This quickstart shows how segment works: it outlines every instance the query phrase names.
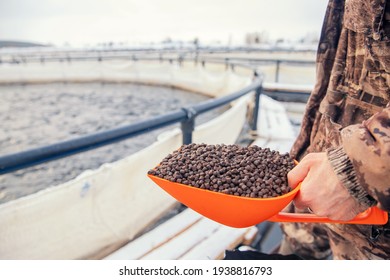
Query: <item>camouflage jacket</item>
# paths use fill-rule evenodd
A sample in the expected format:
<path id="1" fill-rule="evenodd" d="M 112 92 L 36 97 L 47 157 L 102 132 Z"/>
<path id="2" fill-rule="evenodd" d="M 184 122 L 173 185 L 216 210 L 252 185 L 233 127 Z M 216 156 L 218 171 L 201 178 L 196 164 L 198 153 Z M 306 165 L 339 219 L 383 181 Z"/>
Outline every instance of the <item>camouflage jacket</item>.
<path id="1" fill-rule="evenodd" d="M 318 48 L 316 82 L 314 89 L 308 102 L 300 133 L 291 151 L 292 155 L 298 159 L 311 152 L 317 152 L 328 151 L 328 157 L 340 179 L 354 197 L 367 206 L 375 205 L 390 212 L 390 109 L 389 105 L 390 95 L 390 2 L 387 6 L 386 0 L 341 0 L 330 0 L 326 13 L 324 23 Z"/>
<path id="2" fill-rule="evenodd" d="M 329 160 L 342 183 L 360 203 L 370 206 L 375 204 L 386 211 L 390 211 L 390 86 L 390 4 L 387 5 L 387 0 L 329 0 L 317 53 L 317 71 L 316 83 L 308 102 L 300 133 L 291 150 L 292 156 L 299 159 L 311 152 L 327 152 Z M 285 223 L 281 225 L 285 235 L 284 239 L 293 251 L 306 258 L 325 258 L 329 253 L 330 245 L 334 259 L 390 259 L 390 223 L 384 226 L 355 225 L 351 224 L 304 224 Z"/>

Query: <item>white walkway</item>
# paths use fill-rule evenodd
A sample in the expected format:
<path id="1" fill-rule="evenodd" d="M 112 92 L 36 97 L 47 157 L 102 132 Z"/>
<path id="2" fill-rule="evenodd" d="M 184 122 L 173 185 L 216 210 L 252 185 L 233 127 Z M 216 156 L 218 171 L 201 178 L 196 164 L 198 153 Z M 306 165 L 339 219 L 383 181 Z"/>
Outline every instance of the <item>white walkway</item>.
<path id="1" fill-rule="evenodd" d="M 257 139 L 251 144 L 265 148 L 267 147 L 272 150 L 276 150 L 282 153 L 289 152 L 290 149 L 295 139 L 296 135 L 294 128 L 290 120 L 285 106 L 280 102 L 274 100 L 268 96 L 262 95 L 260 101 L 260 110 L 258 118 L 258 122 Z"/>

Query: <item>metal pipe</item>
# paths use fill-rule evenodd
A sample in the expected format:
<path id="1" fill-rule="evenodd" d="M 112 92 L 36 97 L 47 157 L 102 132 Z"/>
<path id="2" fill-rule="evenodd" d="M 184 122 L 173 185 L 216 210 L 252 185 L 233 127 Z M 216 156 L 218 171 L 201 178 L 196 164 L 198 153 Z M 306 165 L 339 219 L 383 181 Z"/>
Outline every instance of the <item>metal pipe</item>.
<path id="1" fill-rule="evenodd" d="M 93 149 L 129 138 L 147 132 L 185 120 L 187 118 L 186 113 L 182 110 L 178 110 L 170 113 L 133 124 L 105 131 L 92 134 L 42 147 L 37 148 L 17 153 L 6 155 L 0 157 L 0 174 L 4 174 L 35 165 L 75 154 Z"/>
<path id="2" fill-rule="evenodd" d="M 182 142 L 184 145 L 191 144 L 192 142 L 192 134 L 194 130 L 195 126 L 195 119 L 197 115 L 197 113 L 192 106 L 187 108 L 182 108 L 182 109 L 186 114 L 187 119 L 181 122 L 182 138 Z"/>
<path id="3" fill-rule="evenodd" d="M 279 64 L 281 63 L 286 64 L 309 65 L 315 65 L 315 61 L 300 60 L 278 59 L 249 58 L 241 57 L 231 57 L 227 58 L 209 57 L 205 56 L 201 59 L 203 59 L 202 64 L 204 64 L 206 58 L 207 62 L 224 63 L 228 68 L 228 64 L 237 64 L 237 62 L 243 62 L 259 64 L 270 63 L 274 63 Z M 141 60 L 145 61 L 152 60 L 167 61 L 172 62 L 172 58 L 163 58 L 159 55 L 154 56 L 156 57 L 135 55 L 134 53 L 119 53 L 121 54 L 109 55 L 104 55 L 80 56 L 74 55 L 70 58 L 74 61 L 85 61 L 92 60 L 94 61 L 116 59 L 128 59 L 130 54 L 133 60 Z M 68 57 L 61 56 L 51 57 L 39 57 L 35 56 L 29 57 L 25 56 L 25 62 L 50 62 L 66 60 Z M 3 62 L 16 63 L 17 60 L 14 59 L 14 61 L 10 60 L 3 60 Z M 182 57 L 182 61 L 190 59 Z"/>
<path id="4" fill-rule="evenodd" d="M 257 126 L 260 110 L 260 97 L 262 93 L 262 87 L 260 84 L 260 86 L 256 88 L 254 105 L 253 114 L 252 118 L 251 129 L 253 132 L 257 131 Z"/>
<path id="5" fill-rule="evenodd" d="M 276 64 L 275 77 L 275 83 L 278 83 L 279 81 L 280 64 L 281 62 L 280 60 L 276 60 Z"/>

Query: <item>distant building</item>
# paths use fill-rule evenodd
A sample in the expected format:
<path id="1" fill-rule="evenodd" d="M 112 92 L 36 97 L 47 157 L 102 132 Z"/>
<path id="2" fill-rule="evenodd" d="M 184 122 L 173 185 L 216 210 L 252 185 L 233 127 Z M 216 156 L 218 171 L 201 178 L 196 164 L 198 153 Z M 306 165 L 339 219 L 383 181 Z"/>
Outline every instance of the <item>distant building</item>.
<path id="1" fill-rule="evenodd" d="M 246 33 L 245 40 L 246 45 L 250 45 L 248 46 L 255 45 L 264 44 L 269 42 L 269 36 L 268 32 L 264 31 L 260 32 Z"/>

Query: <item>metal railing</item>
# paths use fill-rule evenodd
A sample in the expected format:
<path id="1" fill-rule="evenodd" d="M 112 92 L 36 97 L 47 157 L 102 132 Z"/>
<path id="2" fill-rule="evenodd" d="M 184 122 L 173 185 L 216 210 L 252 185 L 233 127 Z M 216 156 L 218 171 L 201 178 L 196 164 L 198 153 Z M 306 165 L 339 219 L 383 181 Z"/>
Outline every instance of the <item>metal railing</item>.
<path id="1" fill-rule="evenodd" d="M 68 63 L 80 61 L 96 61 L 100 62 L 118 59 L 138 61 L 138 60 L 147 61 L 154 61 L 159 60 L 160 62 L 167 61 L 171 63 L 175 60 L 180 64 L 184 61 L 191 61 L 200 62 L 203 66 L 206 62 L 223 63 L 232 67 L 237 66 L 247 67 L 274 64 L 275 70 L 274 82 L 279 83 L 280 69 L 281 65 L 315 66 L 315 60 L 275 59 L 240 57 L 230 55 L 226 57 L 213 56 L 212 54 L 222 53 L 227 54 L 230 52 L 222 52 L 222 50 L 184 50 L 172 54 L 172 50 L 157 50 L 139 49 L 139 50 L 105 51 L 94 51 L 87 53 L 82 51 L 49 53 L 39 55 L 35 54 L 17 54 L 7 55 L 3 54 L 4 58 L 0 58 L 0 63 L 18 64 L 35 63 L 39 62 L 43 64 L 51 62 L 59 62 Z M 267 50 L 267 52 L 279 51 L 281 50 Z M 247 52 L 251 51 L 248 48 Z"/>
<path id="2" fill-rule="evenodd" d="M 310 49 L 303 49 L 265 48 L 237 47 L 202 47 L 198 46 L 186 47 L 151 47 L 147 48 L 143 47 L 137 48 L 105 48 L 101 49 L 97 48 L 83 49 L 42 48 L 38 51 L 32 47 L 32 51 L 28 48 L 23 49 L 23 52 L 3 50 L 0 54 L 0 62 L 9 63 L 22 63 L 31 58 L 45 58 L 88 57 L 92 57 L 125 56 L 129 57 L 133 54 L 136 55 L 178 55 L 187 55 L 189 54 L 198 56 L 203 55 L 223 54 L 231 57 L 232 54 L 271 53 L 281 52 L 286 53 L 316 53 L 316 50 Z"/>
<path id="3" fill-rule="evenodd" d="M 253 82 L 248 86 L 229 95 L 209 100 L 189 107 L 185 107 L 175 111 L 132 124 L 96 133 L 65 141 L 16 153 L 0 156 L 0 175 L 8 173 L 36 165 L 50 161 L 55 160 L 97 148 L 136 136 L 160 128 L 176 123 L 181 123 L 183 144 L 190 144 L 192 141 L 192 134 L 195 127 L 195 119 L 198 115 L 227 104 L 249 93 L 255 92 L 255 104 L 251 118 L 250 127 L 253 131 L 257 130 L 257 120 L 259 112 L 259 100 L 262 89 L 262 78 L 254 71 Z"/>

